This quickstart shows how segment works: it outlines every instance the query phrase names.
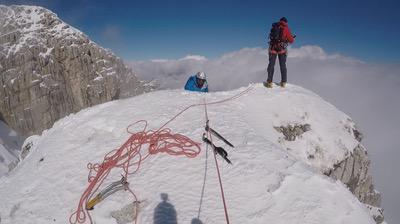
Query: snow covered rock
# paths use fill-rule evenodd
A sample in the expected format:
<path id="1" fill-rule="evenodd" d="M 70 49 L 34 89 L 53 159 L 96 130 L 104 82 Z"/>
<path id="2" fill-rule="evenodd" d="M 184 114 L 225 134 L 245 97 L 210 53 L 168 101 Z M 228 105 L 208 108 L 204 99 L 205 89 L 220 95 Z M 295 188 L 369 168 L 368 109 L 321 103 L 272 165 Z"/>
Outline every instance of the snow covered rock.
<path id="1" fill-rule="evenodd" d="M 305 125 L 299 124 L 297 124 L 292 126 L 292 125 L 276 127 L 274 128 L 279 132 L 280 132 L 285 136 L 285 140 L 290 141 L 295 141 L 296 139 L 296 137 L 301 137 L 301 135 L 305 132 L 310 130 L 310 125 L 308 124 L 303 124 Z"/>
<path id="2" fill-rule="evenodd" d="M 227 164 L 220 156 L 218 158 L 230 223 L 275 224 L 289 224 L 294 223 L 323 224 L 353 223 L 374 224 L 370 211 L 377 215 L 379 211 L 360 202 L 343 183 L 323 174 L 356 152 L 360 143 L 349 130 L 354 124 L 349 117 L 310 91 L 290 84 L 285 88 L 266 89 L 260 84 L 249 85 L 250 91 L 236 99 L 207 106 L 209 125 L 234 144 L 236 148 L 230 148 L 221 141 L 214 139 L 214 143 L 225 148 L 233 165 Z M 130 98 L 109 102 L 86 109 L 57 121 L 53 127 L 35 138 L 29 154 L 15 169 L 0 179 L 0 210 L 2 223 L 68 223 L 69 216 L 76 210 L 80 198 L 87 186 L 87 162 L 101 162 L 106 154 L 122 145 L 130 137 L 125 128 L 133 122 L 144 119 L 148 121 L 149 129 L 157 129 L 189 105 L 220 101 L 239 94 L 247 88 L 232 91 L 203 94 L 174 90 L 153 92 Z M 202 152 L 195 158 L 173 156 L 163 153 L 152 155 L 143 162 L 138 172 L 128 176 L 129 185 L 140 201 L 147 201 L 138 214 L 138 223 L 226 223 L 214 158 L 209 148 L 202 144 Z M 134 201 L 132 195 L 126 191 L 118 191 L 97 205 L 90 213 L 95 223 L 124 223 L 133 219 L 125 211 L 127 205 Z M 190 108 L 166 126 L 174 133 L 182 134 L 200 143 L 206 121 L 204 105 Z M 292 141 L 286 140 L 284 135 L 275 128 L 293 126 L 297 124 L 308 124 L 307 130 Z M 102 188 L 120 178 L 121 169 L 116 168 L 111 171 Z M 112 213 L 121 219 L 112 218 Z"/>
<path id="3" fill-rule="evenodd" d="M 381 201 L 380 194 L 377 192 L 375 190 L 372 183 L 372 177 L 369 171 L 370 165 L 370 161 L 368 158 L 366 149 L 362 145 L 358 145 L 348 157 L 337 164 L 335 164 L 333 169 L 328 172 L 327 175 L 339 180 L 345 184 L 359 199 L 361 201 L 365 203 L 376 207 L 380 207 Z"/>
<path id="4" fill-rule="evenodd" d="M 338 163 L 334 165 L 334 167 L 325 174 L 329 176 L 339 180 L 344 183 L 355 196 L 362 202 L 374 208 L 381 206 L 381 197 L 380 193 L 375 190 L 372 181 L 372 177 L 370 173 L 370 161 L 368 158 L 366 149 L 362 145 L 358 145 L 348 157 Z M 381 208 L 379 211 L 379 215 L 374 215 L 378 213 L 375 211 L 372 212 L 374 218 L 378 224 L 383 223 L 383 211 Z"/>
<path id="5" fill-rule="evenodd" d="M 130 69 L 125 66 L 122 60 L 108 50 L 102 48 L 92 41 L 83 33 L 60 20 L 56 14 L 42 7 L 30 6 L 0 6 L 0 115 L 10 127 L 23 134 L 36 134 L 52 126 L 55 121 L 69 114 L 91 106 L 119 98 L 124 96 L 135 95 L 151 90 L 153 86 L 137 79 Z"/>
<path id="6" fill-rule="evenodd" d="M 370 209 L 370 213 L 375 221 L 375 222 L 379 224 L 382 223 L 384 224 L 385 223 L 384 220 L 384 216 L 383 209 L 381 208 L 372 206 L 367 204 L 367 208 Z"/>
<path id="7" fill-rule="evenodd" d="M 19 160 L 19 156 L 24 139 L 22 136 L 18 135 L 15 131 L 11 129 L 5 124 L 0 120 L 0 177 L 15 167 Z"/>

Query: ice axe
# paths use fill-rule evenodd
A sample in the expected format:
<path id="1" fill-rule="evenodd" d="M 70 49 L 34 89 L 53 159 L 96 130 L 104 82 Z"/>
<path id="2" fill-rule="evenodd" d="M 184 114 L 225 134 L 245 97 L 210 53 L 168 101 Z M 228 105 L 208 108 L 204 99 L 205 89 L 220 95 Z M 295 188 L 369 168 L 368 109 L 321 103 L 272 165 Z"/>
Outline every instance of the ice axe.
<path id="1" fill-rule="evenodd" d="M 210 127 L 209 126 L 209 121 L 206 122 L 205 130 L 208 132 L 209 132 L 215 136 L 219 139 L 223 141 L 226 144 L 233 148 L 234 148 L 233 144 L 232 144 L 216 131 Z"/>
<path id="2" fill-rule="evenodd" d="M 227 158 L 228 154 L 222 147 L 215 146 L 206 136 L 206 135 L 204 132 L 202 139 L 205 143 L 209 144 L 214 150 L 217 153 L 227 162 L 230 164 L 232 164 L 232 162 Z"/>

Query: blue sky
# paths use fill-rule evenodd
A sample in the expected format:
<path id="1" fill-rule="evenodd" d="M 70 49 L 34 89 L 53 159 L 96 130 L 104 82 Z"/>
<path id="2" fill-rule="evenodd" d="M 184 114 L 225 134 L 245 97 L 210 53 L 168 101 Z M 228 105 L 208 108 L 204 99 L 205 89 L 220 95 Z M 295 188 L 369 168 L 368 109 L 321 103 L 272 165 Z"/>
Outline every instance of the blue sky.
<path id="1" fill-rule="evenodd" d="M 82 0 L 12 1 L 6 0 L 4 4 L 22 4 L 41 5 L 54 11 L 60 18 L 83 31 L 102 46 L 112 49 L 116 54 L 127 60 L 141 60 L 159 58 L 179 58 L 189 54 L 200 54 L 211 58 L 245 47 L 265 47 L 267 37 L 271 23 L 283 16 L 288 18 L 291 29 L 297 36 L 296 47 L 308 44 L 318 45 L 330 53 L 339 53 L 371 62 L 400 62 L 399 50 L 400 18 L 398 11 L 400 7 L 400 3 L 394 0 L 338 1 L 323 0 L 307 1 L 220 1 L 199 0 L 195 1 L 156 1 L 152 0 L 140 1 L 100 1 Z"/>

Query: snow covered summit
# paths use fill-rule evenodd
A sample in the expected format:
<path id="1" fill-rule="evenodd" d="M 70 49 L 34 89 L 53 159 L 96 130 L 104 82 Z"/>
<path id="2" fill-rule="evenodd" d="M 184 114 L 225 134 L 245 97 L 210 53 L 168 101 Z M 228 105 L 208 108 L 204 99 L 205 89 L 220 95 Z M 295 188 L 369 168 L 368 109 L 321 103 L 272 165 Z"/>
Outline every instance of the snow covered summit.
<path id="1" fill-rule="evenodd" d="M 300 87 L 289 85 L 285 88 L 266 89 L 260 84 L 251 84 L 249 92 L 237 99 L 207 106 L 210 126 L 216 130 L 234 144 L 236 148 L 230 148 L 214 138 L 215 144 L 226 148 L 233 165 L 229 165 L 218 156 L 230 222 L 235 223 L 263 224 L 267 223 L 282 224 L 298 223 L 317 224 L 360 223 L 364 224 L 375 223 L 366 206 L 357 199 L 344 184 L 323 174 L 327 172 L 334 172 L 333 167 L 351 155 L 360 143 L 355 132 L 355 126 L 349 117 L 313 93 Z M 187 106 L 198 103 L 219 101 L 238 94 L 247 88 L 241 88 L 233 91 L 203 94 L 176 90 L 157 91 L 127 99 L 109 102 L 86 109 L 62 119 L 40 136 L 33 136 L 25 142 L 32 142 L 30 153 L 13 171 L 0 179 L 0 211 L 1 223 L 67 223 L 70 216 L 76 209 L 80 197 L 87 186 L 87 162 L 101 162 L 105 154 L 123 144 L 131 136 L 125 131 L 128 125 L 139 120 L 148 120 L 150 130 L 158 128 Z M 213 155 L 208 151 L 203 143 L 201 152 L 196 158 L 179 157 L 162 154 L 153 155 L 146 160 L 136 174 L 129 176 L 128 182 L 140 200 L 144 200 L 138 216 L 138 223 L 226 223 Z M 185 135 L 200 143 L 205 123 L 205 107 L 199 106 L 188 110 L 168 125 L 172 132 Z M 97 205 L 91 212 L 94 223 L 118 223 L 110 214 L 132 202 L 132 198 L 127 191 L 118 191 Z M 111 172 L 104 186 L 120 178 L 121 170 L 116 169 Z M 167 203 L 169 209 L 160 210 Z"/>

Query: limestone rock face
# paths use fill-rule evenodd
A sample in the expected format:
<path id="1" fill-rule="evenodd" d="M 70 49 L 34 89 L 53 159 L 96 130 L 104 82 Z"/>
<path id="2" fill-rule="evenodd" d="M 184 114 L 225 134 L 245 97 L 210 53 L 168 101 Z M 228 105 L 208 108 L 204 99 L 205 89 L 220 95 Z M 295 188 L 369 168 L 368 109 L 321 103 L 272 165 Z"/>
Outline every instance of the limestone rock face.
<path id="1" fill-rule="evenodd" d="M 338 180 L 345 184 L 352 193 L 358 198 L 360 202 L 366 204 L 370 211 L 372 216 L 376 222 L 378 224 L 382 223 L 384 220 L 383 210 L 384 209 L 380 208 L 381 204 L 381 196 L 379 192 L 375 190 L 373 183 L 372 177 L 370 173 L 370 161 L 368 157 L 366 149 L 360 144 L 359 144 L 348 157 L 339 163 L 335 164 L 334 168 L 324 174 Z"/>
<path id="2" fill-rule="evenodd" d="M 353 150 L 344 160 L 340 161 L 331 169 L 324 173 L 328 176 L 341 181 L 342 183 L 346 185 L 351 192 L 357 197 L 360 202 L 364 203 L 369 210 L 371 215 L 377 224 L 382 224 L 384 220 L 383 209 L 379 206 L 381 206 L 381 194 L 375 190 L 373 183 L 373 179 L 370 170 L 370 161 L 368 157 L 367 151 L 361 143 L 359 143 Z M 361 132 L 356 129 L 352 129 L 348 132 L 352 132 L 354 137 L 358 142 L 361 142 L 363 136 Z"/>
<path id="3" fill-rule="evenodd" d="M 368 157 L 367 151 L 361 143 L 363 136 L 361 132 L 354 128 L 351 128 L 347 130 L 353 134 L 354 138 L 360 143 L 353 150 L 345 159 L 335 164 L 333 168 L 325 173 L 327 175 L 335 179 L 339 180 L 346 185 L 353 194 L 362 202 L 366 204 L 370 211 L 375 221 L 379 224 L 384 221 L 383 210 L 380 206 L 381 206 L 381 196 L 379 192 L 375 190 L 373 183 L 372 176 L 370 172 L 370 161 Z"/>
<path id="4" fill-rule="evenodd" d="M 384 220 L 383 209 L 379 207 L 381 206 L 381 196 L 379 192 L 375 190 L 371 173 L 370 172 L 370 161 L 366 150 L 361 143 L 363 137 L 362 133 L 355 128 L 348 126 L 343 127 L 359 144 L 352 150 L 348 153 L 346 157 L 334 164 L 332 168 L 324 171 L 324 174 L 332 178 L 340 181 L 347 186 L 348 189 L 357 197 L 360 202 L 364 203 L 369 210 L 372 217 L 373 217 L 377 224 L 383 223 Z M 286 141 L 295 141 L 302 138 L 302 135 L 306 132 L 312 130 L 311 124 L 293 124 L 295 125 L 278 126 L 274 127 L 275 130 L 283 134 Z M 309 155 L 306 159 L 314 159 L 314 155 Z"/>
<path id="5" fill-rule="evenodd" d="M 52 126 L 55 121 L 69 114 L 91 106 L 126 96 L 131 96 L 150 91 L 155 87 L 150 84 L 138 80 L 131 70 L 124 65 L 123 61 L 108 50 L 102 48 L 92 41 L 83 33 L 60 20 L 57 15 L 42 7 L 30 6 L 0 6 L 0 118 L 15 130 L 25 135 L 38 134 L 42 131 Z"/>
<path id="6" fill-rule="evenodd" d="M 339 163 L 335 165 L 334 169 L 327 173 L 327 175 L 334 178 L 339 180 L 344 183 L 355 196 L 363 203 L 377 207 L 381 206 L 381 198 L 379 193 L 374 188 L 371 175 L 369 170 L 370 168 L 370 161 L 368 157 L 367 152 L 364 147 L 360 143 L 353 151 L 349 157 Z"/>

